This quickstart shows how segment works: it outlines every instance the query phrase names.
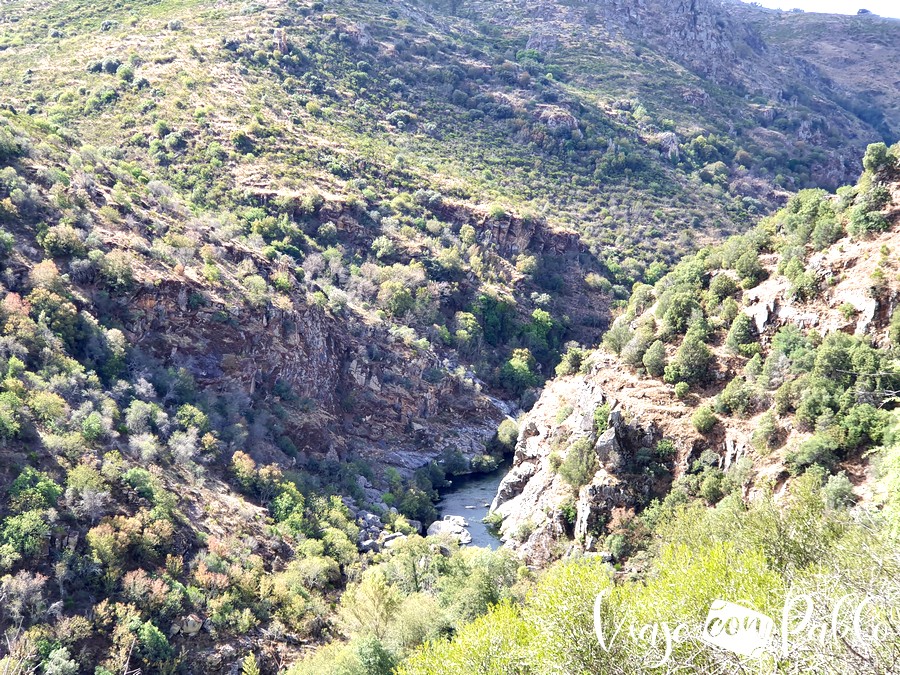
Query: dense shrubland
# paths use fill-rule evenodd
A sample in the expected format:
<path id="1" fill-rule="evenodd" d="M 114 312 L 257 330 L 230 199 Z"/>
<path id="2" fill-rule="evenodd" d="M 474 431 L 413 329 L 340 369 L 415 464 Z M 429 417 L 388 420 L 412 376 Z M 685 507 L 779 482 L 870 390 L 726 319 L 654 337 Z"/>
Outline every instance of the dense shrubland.
<path id="1" fill-rule="evenodd" d="M 286 409 L 312 412 L 316 403 L 302 400 L 285 383 L 275 383 L 276 401 L 252 401 L 239 388 L 218 392 L 198 387 L 189 371 L 168 367 L 126 337 L 121 309 L 110 296 L 134 292 L 147 265 L 179 276 L 192 267 L 239 312 L 268 304 L 288 306 L 305 278 L 351 278 L 334 248 L 302 257 L 306 267 L 288 265 L 263 249 L 270 229 L 307 247 L 306 237 L 288 217 L 274 218 L 259 209 L 191 220 L 169 186 L 147 177 L 112 153 L 85 146 L 69 153 L 64 142 L 17 115 L 0 123 L 3 158 L 0 180 L 3 298 L 0 307 L 0 441 L 4 455 L 4 505 L 0 522 L 0 576 L 11 649 L 5 667 L 72 673 L 89 664 L 101 674 L 138 666 L 149 672 L 177 672 L 186 659 L 171 630 L 193 612 L 204 618 L 208 629 L 221 641 L 262 629 L 299 640 L 319 639 L 331 630 L 334 602 L 349 580 L 361 578 L 362 562 L 357 549 L 358 527 L 338 494 L 364 500 L 358 477 L 376 478 L 365 462 L 305 459 L 291 471 L 274 464 L 257 465 L 250 453 L 261 445 L 298 458 Z M 446 485 L 445 474 L 469 469 L 465 458 L 451 450 L 407 479 L 392 473 L 384 500 L 399 510 L 385 514 L 389 530 L 413 533 L 407 519 L 433 520 L 436 489 Z M 426 289 L 423 265 L 415 261 L 353 274 L 374 288 L 353 297 L 383 303 L 385 312 L 433 318 L 438 314 Z M 453 340 L 499 344 L 520 332 L 509 307 L 486 293 L 478 297 Z M 550 314 L 543 312 L 521 329 L 537 353 L 551 361 L 557 343 Z M 237 265 L 224 255 L 225 244 L 238 238 L 253 247 L 255 235 L 272 268 L 247 255 Z M 482 470 L 495 467 L 497 455 L 515 441 L 515 424 L 509 422 L 479 460 Z M 207 486 L 223 478 L 247 499 L 227 508 Z M 95 210 L 99 187 L 112 185 L 117 206 Z M 128 247 L 115 246 L 109 232 L 130 238 Z M 207 301 L 197 293 L 185 299 L 192 308 Z M 329 291 L 330 311 L 339 312 L 336 291 Z M 220 233 L 207 238 L 200 231 L 207 226 Z M 481 610 L 458 609 L 461 619 Z M 209 509 L 198 523 L 198 509 Z"/>

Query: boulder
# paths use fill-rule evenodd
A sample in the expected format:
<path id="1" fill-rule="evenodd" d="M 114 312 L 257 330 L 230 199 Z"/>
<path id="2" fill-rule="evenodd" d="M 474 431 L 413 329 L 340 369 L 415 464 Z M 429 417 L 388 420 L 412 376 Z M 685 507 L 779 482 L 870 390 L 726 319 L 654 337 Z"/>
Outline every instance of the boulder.
<path id="1" fill-rule="evenodd" d="M 172 635 L 182 634 L 186 636 L 193 636 L 200 632 L 203 626 L 203 619 L 196 614 L 193 613 L 173 622 L 170 633 Z"/>
<path id="2" fill-rule="evenodd" d="M 443 520 L 436 521 L 430 525 L 427 531 L 427 536 L 446 536 L 455 538 L 459 543 L 464 545 L 471 543 L 472 539 L 470 534 L 463 525 L 458 524 L 458 521 Z M 460 520 L 465 521 L 459 517 L 451 517 Z"/>
<path id="3" fill-rule="evenodd" d="M 443 521 L 462 527 L 468 527 L 469 523 L 462 516 L 448 515 L 443 516 Z"/>
<path id="4" fill-rule="evenodd" d="M 402 534 L 397 533 L 397 534 L 391 536 L 391 538 L 386 538 L 383 543 L 383 549 L 390 550 L 402 544 L 407 538 L 407 536 Z"/>
<path id="5" fill-rule="evenodd" d="M 361 521 L 368 526 L 376 527 L 380 529 L 382 526 L 382 521 L 378 515 L 370 512 L 363 512 L 360 516 Z"/>
<path id="6" fill-rule="evenodd" d="M 614 472 L 621 468 L 623 463 L 623 450 L 617 436 L 617 431 L 615 426 L 611 426 L 599 436 L 594 446 L 594 449 L 600 462 L 612 472 Z"/>
<path id="7" fill-rule="evenodd" d="M 202 618 L 195 614 L 190 614 L 182 620 L 182 624 L 181 629 L 184 634 L 190 636 L 199 633 L 203 625 L 203 621 Z"/>
<path id="8" fill-rule="evenodd" d="M 358 547 L 361 552 L 379 552 L 381 548 L 377 541 L 371 539 L 367 539 L 361 542 Z"/>

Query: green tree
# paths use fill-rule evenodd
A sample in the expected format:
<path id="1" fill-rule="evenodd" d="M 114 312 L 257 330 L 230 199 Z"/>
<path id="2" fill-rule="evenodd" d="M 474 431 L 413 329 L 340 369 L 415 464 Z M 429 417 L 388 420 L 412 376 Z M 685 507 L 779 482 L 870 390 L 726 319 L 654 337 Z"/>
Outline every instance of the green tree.
<path id="1" fill-rule="evenodd" d="M 726 337 L 725 345 L 732 351 L 747 356 L 752 356 L 752 352 L 758 351 L 758 346 L 756 343 L 755 330 L 751 318 L 745 313 L 741 312 L 735 318 Z"/>
<path id="2" fill-rule="evenodd" d="M 40 510 L 55 507 L 57 502 L 63 491 L 61 486 L 51 479 L 47 474 L 30 467 L 26 467 L 13 482 L 9 489 L 10 504 L 14 510 L 20 512 L 32 510 Z"/>
<path id="3" fill-rule="evenodd" d="M 689 332 L 678 349 L 672 362 L 665 367 L 664 380 L 669 383 L 685 382 L 690 384 L 703 382 L 708 379 L 713 360 L 713 354 L 697 335 Z"/>
<path id="4" fill-rule="evenodd" d="M 514 350 L 512 356 L 502 367 L 500 373 L 500 381 L 502 386 L 516 395 L 521 395 L 527 388 L 535 386 L 538 382 L 538 378 L 533 369 L 536 362 L 529 349 L 521 348 Z"/>
<path id="5" fill-rule="evenodd" d="M 367 571 L 359 582 L 349 584 L 341 598 L 339 614 L 342 625 L 350 635 L 372 636 L 380 640 L 386 636 L 389 626 L 401 604 L 401 596 L 388 582 L 383 571 L 376 568 Z"/>
<path id="6" fill-rule="evenodd" d="M 653 377 L 659 377 L 664 374 L 666 366 L 666 354 L 665 347 L 662 341 L 656 339 L 650 346 L 644 354 L 642 358 L 642 362 L 647 371 L 647 373 Z"/>
<path id="7" fill-rule="evenodd" d="M 708 404 L 698 408 L 692 416 L 692 423 L 697 431 L 704 434 L 710 431 L 715 425 L 718 420 L 712 408 Z"/>
<path id="8" fill-rule="evenodd" d="M 242 662 L 241 675 L 261 675 L 261 674 L 256 657 L 252 652 L 244 658 Z"/>

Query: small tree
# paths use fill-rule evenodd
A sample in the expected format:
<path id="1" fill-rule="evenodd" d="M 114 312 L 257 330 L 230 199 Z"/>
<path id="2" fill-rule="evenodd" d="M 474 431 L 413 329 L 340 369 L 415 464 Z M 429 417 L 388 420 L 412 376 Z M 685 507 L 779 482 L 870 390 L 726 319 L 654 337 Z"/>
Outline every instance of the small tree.
<path id="1" fill-rule="evenodd" d="M 663 375 L 666 367 L 666 356 L 665 347 L 662 341 L 658 340 L 651 344 L 643 356 L 642 362 L 648 373 L 653 377 L 659 377 Z"/>
<path id="2" fill-rule="evenodd" d="M 886 144 L 882 142 L 869 144 L 863 158 L 863 166 L 866 171 L 875 174 L 894 168 L 897 163 L 896 159 L 890 152 Z"/>
<path id="3" fill-rule="evenodd" d="M 729 350 L 745 356 L 750 356 L 758 350 L 758 346 L 755 339 L 755 330 L 751 318 L 746 314 L 741 311 L 735 318 L 728 333 L 725 343 Z"/>
<path id="4" fill-rule="evenodd" d="M 243 659 L 242 664 L 241 675 L 260 675 L 260 671 L 257 660 L 254 654 L 251 653 Z"/>
<path id="5" fill-rule="evenodd" d="M 697 431 L 704 434 L 710 431 L 715 425 L 718 419 L 709 405 L 704 405 L 697 409 L 697 410 L 692 417 L 692 423 Z"/>
<path id="6" fill-rule="evenodd" d="M 685 382 L 689 384 L 703 382 L 708 378 L 713 356 L 707 345 L 703 343 L 699 336 L 689 332 L 679 348 L 672 362 L 664 369 L 664 380 L 669 383 Z"/>
<path id="7" fill-rule="evenodd" d="M 504 448 L 511 449 L 515 446 L 518 438 L 518 426 L 514 420 L 508 418 L 503 420 L 499 426 L 497 432 L 497 440 Z"/>

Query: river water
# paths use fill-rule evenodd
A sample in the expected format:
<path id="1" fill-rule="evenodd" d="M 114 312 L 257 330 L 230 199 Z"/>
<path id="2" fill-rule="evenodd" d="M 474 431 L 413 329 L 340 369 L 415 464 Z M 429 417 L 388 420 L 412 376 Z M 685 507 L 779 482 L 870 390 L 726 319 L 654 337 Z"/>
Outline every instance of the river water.
<path id="1" fill-rule="evenodd" d="M 501 545 L 500 540 L 489 532 L 486 525 L 480 521 L 488 514 L 489 506 L 495 496 L 500 483 L 511 467 L 508 461 L 491 473 L 468 476 L 459 476 L 452 478 L 452 486 L 441 491 L 440 499 L 436 505 L 440 519 L 447 515 L 462 516 L 469 523 L 468 530 L 472 537 L 471 545 L 496 549 Z"/>

